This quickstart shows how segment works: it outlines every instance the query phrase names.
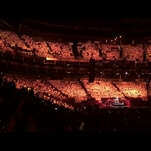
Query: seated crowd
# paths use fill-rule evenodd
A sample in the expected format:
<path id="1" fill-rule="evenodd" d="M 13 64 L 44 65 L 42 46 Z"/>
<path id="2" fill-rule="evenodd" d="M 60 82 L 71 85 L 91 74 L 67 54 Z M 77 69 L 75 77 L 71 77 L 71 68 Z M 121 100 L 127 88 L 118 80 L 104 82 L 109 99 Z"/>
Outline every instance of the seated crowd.
<path id="1" fill-rule="evenodd" d="M 87 42 L 77 42 L 77 47 L 78 57 L 73 55 L 72 48 L 73 43 L 72 41 L 64 42 L 56 42 L 49 40 L 51 41 L 40 39 L 42 40 L 37 40 L 27 35 L 19 35 L 11 31 L 6 31 L 0 30 L 0 51 L 7 52 L 5 51 L 10 51 L 13 53 L 22 53 L 28 55 L 35 55 L 41 57 L 49 58 L 54 59 L 64 59 L 73 60 L 77 59 L 84 60 L 88 61 L 91 57 L 92 58 L 96 60 L 108 60 L 108 61 L 125 59 L 129 61 L 143 61 L 143 57 L 144 51 L 145 51 L 146 55 L 146 58 L 149 62 L 150 58 L 150 44 L 149 46 L 148 44 L 146 49 L 147 50 L 143 50 L 143 44 L 127 44 L 129 45 L 121 44 L 123 45 L 115 44 L 111 44 L 105 43 L 107 44 L 102 44 L 88 40 Z M 123 49 L 122 53 L 121 54 L 120 49 Z"/>
<path id="2" fill-rule="evenodd" d="M 54 99 L 49 99 L 42 94 L 40 98 L 35 95 L 36 93 L 40 93 L 40 91 L 43 91 L 43 88 L 39 88 L 38 92 L 31 93 L 31 86 L 33 85 L 37 87 L 44 86 L 48 85 L 41 80 L 37 81 L 30 80 L 24 79 L 26 78 L 21 79 L 9 76 L 4 76 L 6 77 L 1 78 L 0 87 L 1 91 L 0 96 L 2 97 L 1 101 L 0 120 L 0 132 L 62 132 L 60 131 L 67 132 L 96 132 L 100 134 L 107 132 L 114 132 L 112 133 L 121 132 L 150 132 L 151 120 L 151 112 L 150 108 L 123 108 L 111 109 L 113 108 L 100 109 L 99 110 L 97 106 L 91 107 L 85 104 L 82 105 L 83 110 L 75 110 L 66 105 L 62 105 L 61 100 L 57 100 L 52 97 L 50 97 Z M 15 119 L 14 115 L 16 115 L 15 112 L 17 112 L 17 116 Z M 57 91 L 57 89 L 53 89 L 53 91 Z M 24 102 L 24 107 L 21 107 Z M 73 84 L 71 81 L 71 85 Z"/>

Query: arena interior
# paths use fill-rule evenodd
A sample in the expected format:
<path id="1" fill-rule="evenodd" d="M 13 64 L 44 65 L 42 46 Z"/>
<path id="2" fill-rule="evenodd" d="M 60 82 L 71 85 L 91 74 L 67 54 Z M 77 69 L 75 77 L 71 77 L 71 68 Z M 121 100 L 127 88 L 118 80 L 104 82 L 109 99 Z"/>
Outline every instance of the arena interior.
<path id="1" fill-rule="evenodd" d="M 16 20 L 0 19 L 0 132 L 78 132 L 76 133 L 93 132 L 101 133 L 110 132 L 150 132 L 151 130 L 151 35 L 151 19 L 55 19 L 49 20 L 43 19 L 20 19 Z"/>

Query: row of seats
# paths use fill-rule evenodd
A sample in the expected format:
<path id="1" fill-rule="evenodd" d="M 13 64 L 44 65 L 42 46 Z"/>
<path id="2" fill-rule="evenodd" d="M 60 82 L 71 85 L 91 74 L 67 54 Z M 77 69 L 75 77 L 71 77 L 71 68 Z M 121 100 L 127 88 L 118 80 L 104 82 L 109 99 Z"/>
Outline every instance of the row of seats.
<path id="1" fill-rule="evenodd" d="M 68 42 L 55 42 L 52 40 L 48 41 L 42 40 L 38 40 L 38 41 L 31 37 L 27 35 L 18 35 L 15 33 L 11 31 L 6 31 L 0 30 L 0 48 L 4 51 L 10 51 L 15 53 L 18 51 L 25 54 L 30 55 L 35 55 L 41 57 L 59 59 L 67 59 L 74 60 L 76 59 L 73 52 L 72 47 L 73 44 L 72 41 Z M 77 51 L 79 55 L 78 59 L 83 60 L 87 60 L 87 61 L 91 58 L 95 59 L 96 60 L 118 60 L 125 59 L 129 61 L 143 61 L 144 59 L 150 61 L 151 52 L 150 45 L 146 45 L 148 46 L 144 49 L 143 44 L 139 44 L 133 45 L 131 44 L 127 45 L 123 44 L 120 46 L 121 45 L 111 44 L 102 44 L 93 42 L 89 40 L 86 42 L 77 42 Z"/>

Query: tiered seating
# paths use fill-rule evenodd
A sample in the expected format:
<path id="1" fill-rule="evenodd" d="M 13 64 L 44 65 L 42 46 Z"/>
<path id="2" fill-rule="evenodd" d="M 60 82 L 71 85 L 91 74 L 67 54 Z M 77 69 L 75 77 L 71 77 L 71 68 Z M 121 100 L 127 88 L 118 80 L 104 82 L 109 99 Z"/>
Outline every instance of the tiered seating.
<path id="1" fill-rule="evenodd" d="M 100 100 L 102 98 L 109 98 L 109 97 L 111 98 L 116 97 L 123 98 L 123 97 L 122 93 L 117 90 L 112 84 L 111 82 L 107 81 L 100 80 L 96 80 L 92 83 L 89 82 L 88 79 L 82 79 L 82 81 L 87 90 L 91 95 L 91 96 L 97 100 Z"/>
<path id="2" fill-rule="evenodd" d="M 76 98 L 74 99 L 80 101 L 84 100 L 87 100 L 87 96 L 85 92 L 82 88 L 78 81 L 76 80 L 72 81 L 68 80 L 50 80 L 51 83 L 58 89 L 67 95 L 72 98 Z"/>
<path id="3" fill-rule="evenodd" d="M 72 50 L 69 45 L 61 43 L 55 42 L 48 42 L 49 46 L 50 46 L 54 57 L 60 59 L 74 59 L 74 57 L 72 53 Z"/>
<path id="4" fill-rule="evenodd" d="M 143 49 L 141 44 L 137 44 L 139 45 L 122 45 L 124 57 L 125 57 L 127 61 L 143 61 Z"/>
<path id="5" fill-rule="evenodd" d="M 31 55 L 35 55 L 41 57 L 49 58 L 54 59 L 66 59 L 71 60 L 76 59 L 73 54 L 72 49 L 72 45 L 68 42 L 57 42 L 59 41 L 54 42 L 53 40 L 48 41 L 44 41 L 43 39 L 39 40 L 35 40 L 35 39 L 26 35 L 19 36 L 13 32 L 0 30 L 0 47 L 2 51 L 6 51 L 6 50 L 18 52 L 18 51 L 24 54 Z M 88 40 L 87 42 L 79 42 L 79 44 L 83 47 L 81 48 L 78 46 L 77 50 L 79 53 L 81 57 L 77 58 L 79 59 L 89 61 L 90 57 L 96 60 L 101 60 L 105 59 L 109 61 L 117 60 L 121 60 L 120 55 L 119 45 L 113 44 L 102 44 L 100 47 L 100 44 L 95 44 L 97 43 Z M 122 47 L 123 51 L 123 55 L 127 61 L 143 61 L 143 49 L 141 44 L 133 45 L 127 45 L 123 44 Z M 149 58 L 150 50 L 150 46 L 148 46 L 147 51 L 148 58 Z M 99 53 L 100 49 L 102 54 Z"/>
<path id="6" fill-rule="evenodd" d="M 146 83 L 144 82 L 117 82 L 116 84 L 117 86 L 120 90 L 125 96 L 135 98 L 139 98 L 146 99 L 147 97 Z"/>
<path id="7" fill-rule="evenodd" d="M 96 60 L 102 60 L 102 57 L 99 56 L 99 51 L 97 47 L 96 47 L 94 43 L 91 42 L 93 41 L 89 41 L 84 43 L 81 42 L 81 46 L 82 44 L 85 49 L 83 49 L 82 54 L 83 59 L 88 60 L 91 58 L 95 59 Z"/>
<path id="8" fill-rule="evenodd" d="M 147 52 L 146 53 L 148 62 L 149 61 L 151 61 L 151 45 L 148 45 L 147 48 Z"/>
<path id="9" fill-rule="evenodd" d="M 35 96 L 37 96 L 39 98 L 43 98 L 45 100 L 52 101 L 60 106 L 63 106 L 67 108 L 73 109 L 74 108 L 66 103 L 62 102 L 63 99 L 65 99 L 67 98 L 60 93 L 60 92 L 55 89 L 47 82 L 46 81 L 33 79 L 34 80 L 24 78 L 12 77 L 8 76 L 4 76 L 3 79 L 4 79 L 8 82 L 10 82 L 14 81 L 17 89 L 26 88 L 28 90 L 33 90 Z"/>
<path id="10" fill-rule="evenodd" d="M 116 60 L 114 59 L 119 60 L 120 58 L 120 53 L 118 45 L 110 45 L 106 44 L 105 46 L 103 43 L 102 48 L 102 54 L 103 52 L 106 56 L 106 60 Z"/>

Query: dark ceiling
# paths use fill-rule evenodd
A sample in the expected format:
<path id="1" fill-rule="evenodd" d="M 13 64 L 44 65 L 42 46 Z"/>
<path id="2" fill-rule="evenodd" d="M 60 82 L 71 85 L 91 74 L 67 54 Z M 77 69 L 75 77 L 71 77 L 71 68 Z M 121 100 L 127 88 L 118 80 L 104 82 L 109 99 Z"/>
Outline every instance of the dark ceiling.
<path id="1" fill-rule="evenodd" d="M 33 34 L 41 36 L 58 35 L 74 36 L 97 37 L 113 37 L 121 35 L 126 37 L 129 38 L 142 38 L 151 37 L 151 19 L 122 19 L 118 19 L 92 18 L 78 18 L 70 19 L 72 18 L 68 19 L 30 19 L 6 20 L 0 19 L 0 28 L 6 29 L 13 30 L 21 34 Z"/>

